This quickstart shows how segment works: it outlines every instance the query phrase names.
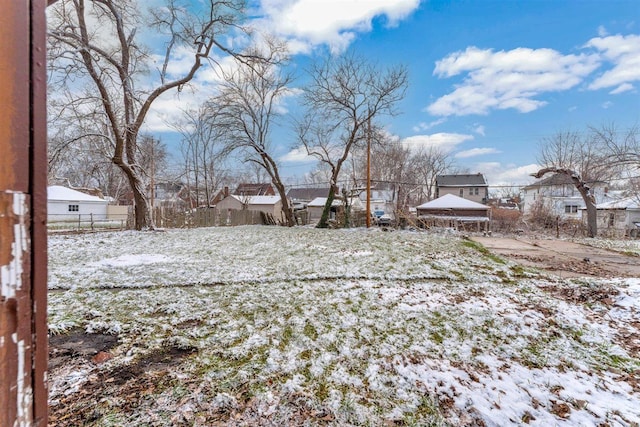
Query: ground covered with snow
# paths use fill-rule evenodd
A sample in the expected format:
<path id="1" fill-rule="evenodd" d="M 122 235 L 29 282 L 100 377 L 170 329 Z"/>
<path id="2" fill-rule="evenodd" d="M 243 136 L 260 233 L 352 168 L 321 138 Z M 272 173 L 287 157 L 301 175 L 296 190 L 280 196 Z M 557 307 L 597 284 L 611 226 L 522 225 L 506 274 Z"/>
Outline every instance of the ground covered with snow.
<path id="1" fill-rule="evenodd" d="M 434 233 L 356 229 L 340 230 L 252 226 L 151 232 L 120 232 L 74 235 L 52 235 L 49 240 L 50 411 L 50 425 L 174 426 L 399 425 L 531 425 L 632 426 L 640 424 L 640 278 L 562 279 L 517 265 L 489 253 L 482 246 L 450 232 Z"/>

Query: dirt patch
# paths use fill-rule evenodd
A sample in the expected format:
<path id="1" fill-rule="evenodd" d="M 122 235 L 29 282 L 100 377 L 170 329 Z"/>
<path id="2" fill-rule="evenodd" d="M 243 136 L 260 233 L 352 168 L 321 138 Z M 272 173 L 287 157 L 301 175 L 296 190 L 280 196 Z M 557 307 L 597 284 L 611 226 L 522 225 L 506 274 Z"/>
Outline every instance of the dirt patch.
<path id="1" fill-rule="evenodd" d="M 493 253 L 513 260 L 523 265 L 551 272 L 562 277 L 640 277 L 640 263 L 637 258 L 620 253 L 566 241 L 550 239 L 537 239 L 490 237 L 482 237 L 476 236 L 471 239 L 481 244 Z"/>
<path id="2" fill-rule="evenodd" d="M 101 369 L 100 364 L 110 358 L 102 359 L 98 356 L 106 354 L 118 344 L 118 337 L 112 335 L 75 333 L 50 337 L 49 350 L 50 354 L 49 369 L 54 375 L 57 368 L 64 366 L 87 366 L 87 362 L 96 367 L 80 387 L 72 393 L 67 393 L 49 407 L 49 425 L 62 427 L 84 425 L 90 424 L 104 416 L 103 411 L 116 407 L 119 413 L 131 413 L 141 400 L 163 387 L 170 379 L 168 374 L 172 368 L 181 363 L 187 356 L 196 352 L 197 348 L 185 346 L 166 345 L 139 358 L 130 364 Z M 105 401 L 106 396 L 112 396 Z"/>
<path id="3" fill-rule="evenodd" d="M 118 335 L 113 335 L 86 333 L 79 331 L 75 331 L 68 334 L 51 336 L 49 339 L 49 371 L 78 357 L 90 360 L 100 353 L 108 351 L 117 345 L 118 341 Z"/>

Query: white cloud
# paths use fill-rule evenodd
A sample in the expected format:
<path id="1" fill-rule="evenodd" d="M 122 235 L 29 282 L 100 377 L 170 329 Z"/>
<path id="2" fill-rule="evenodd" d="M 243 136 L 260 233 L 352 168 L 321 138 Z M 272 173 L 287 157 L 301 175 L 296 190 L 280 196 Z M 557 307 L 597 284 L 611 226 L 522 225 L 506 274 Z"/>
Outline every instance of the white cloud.
<path id="1" fill-rule="evenodd" d="M 304 147 L 298 147 L 293 149 L 283 156 L 279 158 L 280 161 L 285 162 L 296 163 L 309 162 L 316 161 L 316 158 L 309 155 Z"/>
<path id="2" fill-rule="evenodd" d="M 540 166 L 536 164 L 529 164 L 520 166 L 513 164 L 508 164 L 504 165 L 499 162 L 482 162 L 474 165 L 473 170 L 481 171 L 486 177 L 490 187 L 493 186 L 498 186 L 525 185 L 536 180 L 530 176 L 535 173 L 540 169 Z"/>
<path id="3" fill-rule="evenodd" d="M 373 19 L 378 16 L 386 16 L 388 26 L 395 26 L 400 21 L 412 13 L 420 5 L 420 0 L 261 0 L 261 6 L 264 17 L 258 25 L 290 40 L 290 48 L 296 53 L 310 51 L 315 45 L 328 44 L 333 52 L 343 52 L 353 40 L 358 32 L 366 32 L 371 30 Z"/>
<path id="4" fill-rule="evenodd" d="M 434 74 L 442 79 L 462 74 L 466 75 L 462 83 L 452 92 L 443 96 L 430 105 L 425 109 L 431 114 L 439 116 L 478 114 L 484 115 L 495 109 L 514 109 L 522 113 L 530 112 L 547 104 L 534 98 L 546 92 L 567 90 L 577 85 L 599 65 L 598 56 L 585 54 L 575 55 L 564 55 L 552 49 L 540 49 L 518 48 L 508 51 L 495 52 L 491 49 L 481 49 L 469 46 L 465 51 L 454 52 L 436 63 Z"/>
<path id="5" fill-rule="evenodd" d="M 417 125 L 413 127 L 413 131 L 416 132 L 426 131 L 432 128 L 441 124 L 445 123 L 447 120 L 446 118 L 441 118 L 434 121 L 428 123 L 424 122 L 421 122 Z"/>
<path id="6" fill-rule="evenodd" d="M 601 106 L 603 109 L 607 109 L 611 107 L 613 104 L 612 102 L 608 101 L 604 102 Z"/>
<path id="7" fill-rule="evenodd" d="M 625 92 L 634 90 L 635 88 L 632 84 L 628 83 L 623 83 L 615 89 L 609 92 L 609 94 L 619 94 Z"/>
<path id="8" fill-rule="evenodd" d="M 482 125 L 473 125 L 476 127 L 472 130 L 476 133 L 482 136 L 485 136 L 485 127 Z"/>
<path id="9" fill-rule="evenodd" d="M 597 30 L 599 36 L 602 37 L 608 36 L 608 32 L 604 26 L 600 25 Z"/>
<path id="10" fill-rule="evenodd" d="M 613 64 L 612 68 L 604 72 L 589 85 L 589 89 L 594 90 L 605 88 L 616 87 L 617 94 L 626 91 L 619 89 L 625 85 L 635 81 L 640 81 L 640 35 L 614 35 L 616 36 L 600 37 L 591 39 L 584 47 L 593 48 L 599 52 L 603 59 Z"/>
<path id="11" fill-rule="evenodd" d="M 502 152 L 494 148 L 475 148 L 467 150 L 461 151 L 455 154 L 454 158 L 467 158 L 479 156 L 489 154 L 501 153 Z"/>
<path id="12" fill-rule="evenodd" d="M 473 135 L 452 133 L 437 133 L 430 135 L 417 135 L 405 138 L 402 141 L 402 145 L 412 150 L 417 150 L 421 148 L 428 148 L 432 147 L 441 149 L 447 152 L 451 151 L 459 144 L 465 141 L 472 140 L 474 139 Z"/>

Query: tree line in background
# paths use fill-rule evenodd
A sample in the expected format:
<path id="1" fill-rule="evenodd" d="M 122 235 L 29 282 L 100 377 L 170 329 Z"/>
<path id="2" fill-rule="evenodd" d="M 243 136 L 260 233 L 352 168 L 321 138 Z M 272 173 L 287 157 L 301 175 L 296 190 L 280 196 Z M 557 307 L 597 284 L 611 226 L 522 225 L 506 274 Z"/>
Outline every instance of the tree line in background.
<path id="1" fill-rule="evenodd" d="M 223 185 L 243 181 L 271 182 L 283 201 L 283 216 L 287 225 L 295 225 L 292 207 L 288 203 L 272 129 L 290 123 L 295 147 L 319 162 L 317 168 L 305 178 L 307 183 L 325 183 L 330 191 L 319 226 L 326 226 L 333 199 L 338 196 L 338 183 L 347 181 L 352 188 L 363 187 L 368 151 L 371 155 L 371 180 L 394 183 L 399 210 L 434 197 L 436 176 L 447 173 L 465 172 L 456 167 L 452 154 L 437 148 L 410 149 L 384 130 L 382 118 L 397 114 L 397 107 L 408 87 L 407 70 L 401 66 L 382 69 L 366 59 L 353 54 L 321 58 L 306 69 L 309 85 L 295 90 L 286 44 L 264 35 L 240 50 L 231 42 L 256 33 L 245 25 L 245 4 L 238 0 L 210 0 L 189 11 L 173 0 L 167 0 L 165 7 L 146 11 L 138 9 L 134 3 L 111 0 L 61 0 L 49 8 L 49 176 L 77 187 L 98 187 L 117 200 L 130 195 L 135 207 L 135 229 L 154 228 L 150 207 L 154 180 L 182 182 L 196 206 L 209 206 Z M 541 143 L 537 178 L 551 172 L 570 175 L 587 205 L 589 235 L 596 235 L 595 204 L 589 185 L 640 170 L 640 150 L 636 128 L 623 131 L 610 124 L 580 132 L 560 132 Z M 185 90 L 206 62 L 214 69 L 220 82 L 201 105 L 182 113 L 181 118 L 168 124 L 181 135 L 181 161 L 172 163 L 165 144 L 142 131 L 149 112 L 163 94 Z M 298 116 L 287 113 L 283 103 L 295 94 L 300 100 L 303 113 Z M 154 46 L 164 46 L 161 54 L 151 50 L 142 28 L 152 28 Z M 182 55 L 180 66 L 173 62 Z"/>

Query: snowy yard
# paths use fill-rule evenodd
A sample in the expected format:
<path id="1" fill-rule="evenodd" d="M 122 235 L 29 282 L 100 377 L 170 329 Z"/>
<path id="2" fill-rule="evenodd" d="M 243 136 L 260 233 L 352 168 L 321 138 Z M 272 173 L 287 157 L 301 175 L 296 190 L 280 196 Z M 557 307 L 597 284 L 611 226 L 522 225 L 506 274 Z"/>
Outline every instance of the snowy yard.
<path id="1" fill-rule="evenodd" d="M 288 425 L 373 426 L 396 425 L 528 425 L 633 426 L 640 424 L 640 278 L 566 280 L 533 271 L 490 254 L 484 248 L 453 233 L 383 232 L 378 229 L 327 230 L 253 226 L 245 227 L 49 236 L 49 326 L 52 337 L 52 365 L 49 373 L 51 425 L 142 426 Z M 84 339 L 110 343 L 109 347 L 81 348 Z M 69 337 L 81 337 L 76 346 Z"/>

